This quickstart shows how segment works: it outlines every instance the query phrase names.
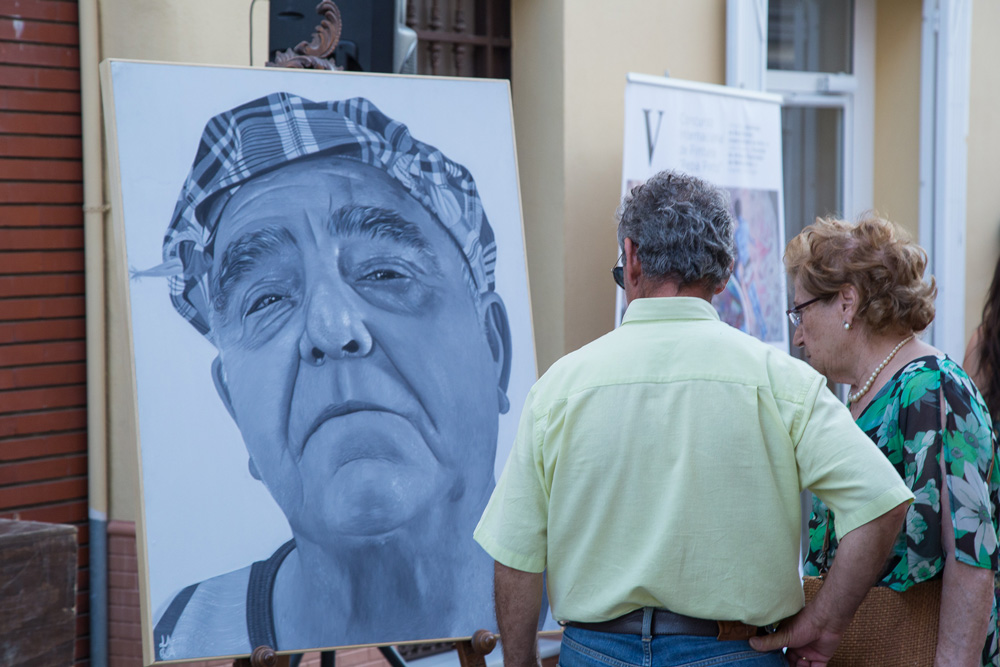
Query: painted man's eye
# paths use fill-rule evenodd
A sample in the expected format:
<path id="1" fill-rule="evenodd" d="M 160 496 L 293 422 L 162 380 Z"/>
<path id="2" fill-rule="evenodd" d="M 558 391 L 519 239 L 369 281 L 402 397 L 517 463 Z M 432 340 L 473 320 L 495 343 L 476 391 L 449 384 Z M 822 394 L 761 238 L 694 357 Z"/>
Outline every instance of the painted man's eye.
<path id="1" fill-rule="evenodd" d="M 376 281 L 394 280 L 406 278 L 407 276 L 397 271 L 390 269 L 377 269 L 364 275 L 363 280 Z"/>
<path id="2" fill-rule="evenodd" d="M 356 293 L 374 307 L 390 312 L 401 313 L 414 313 L 427 304 L 435 286 L 433 268 L 419 254 L 395 249 L 386 250 L 375 248 L 368 257 L 361 258 L 356 264 L 347 267 L 344 273 Z"/>
<path id="3" fill-rule="evenodd" d="M 246 315 L 250 315 L 275 303 L 276 303 L 284 298 L 283 296 L 274 294 L 267 294 L 255 300 L 247 311 Z"/>

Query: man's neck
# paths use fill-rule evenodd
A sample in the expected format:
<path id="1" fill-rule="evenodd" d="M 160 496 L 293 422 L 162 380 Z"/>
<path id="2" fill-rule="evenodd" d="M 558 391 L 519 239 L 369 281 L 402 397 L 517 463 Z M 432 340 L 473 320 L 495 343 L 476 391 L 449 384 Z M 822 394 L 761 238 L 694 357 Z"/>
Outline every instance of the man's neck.
<path id="1" fill-rule="evenodd" d="M 669 279 L 654 281 L 645 278 L 639 282 L 637 291 L 630 300 L 638 298 L 685 297 L 702 298 L 710 303 L 715 291 L 701 283 L 682 284 L 678 281 Z"/>

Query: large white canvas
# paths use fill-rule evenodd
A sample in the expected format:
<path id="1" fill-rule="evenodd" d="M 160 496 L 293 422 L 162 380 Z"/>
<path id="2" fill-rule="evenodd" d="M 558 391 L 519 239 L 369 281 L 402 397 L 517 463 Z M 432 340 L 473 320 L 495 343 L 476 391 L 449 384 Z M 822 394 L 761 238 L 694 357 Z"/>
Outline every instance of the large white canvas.
<path id="1" fill-rule="evenodd" d="M 780 97 L 721 86 L 629 73 L 625 93 L 625 132 L 623 157 L 622 196 L 637 184 L 664 169 L 675 169 L 704 179 L 729 191 L 736 228 L 736 270 L 725 291 L 713 301 L 723 320 L 781 349 L 788 350 L 788 329 L 784 312 L 787 287 L 781 259 L 784 248 L 783 190 L 781 148 Z M 617 315 L 619 322 L 625 304 L 619 289 Z"/>
<path id="2" fill-rule="evenodd" d="M 508 392 L 510 411 L 500 416 L 495 465 L 497 478 L 513 441 L 521 406 L 536 374 L 508 85 L 506 81 L 445 79 L 263 69 L 207 67 L 112 61 L 105 63 L 105 107 L 112 118 L 121 207 L 115 220 L 123 221 L 128 267 L 141 271 L 161 263 L 163 237 L 207 119 L 261 96 L 282 91 L 320 102 L 364 96 L 388 116 L 406 124 L 413 137 L 433 145 L 473 174 L 497 243 L 496 291 L 506 303 L 512 343 L 512 364 Z M 259 481 L 251 476 L 242 437 L 215 390 L 209 370 L 217 350 L 172 308 L 165 279 L 147 276 L 129 283 L 139 427 L 144 546 L 144 643 L 150 656 L 151 624 L 181 588 L 269 557 L 291 534 L 286 518 Z M 376 630 L 368 643 L 426 640 L 436 637 L 402 637 Z M 327 646 L 341 645 L 334 631 Z M 454 536 L 455 540 L 471 540 L 471 534 Z"/>

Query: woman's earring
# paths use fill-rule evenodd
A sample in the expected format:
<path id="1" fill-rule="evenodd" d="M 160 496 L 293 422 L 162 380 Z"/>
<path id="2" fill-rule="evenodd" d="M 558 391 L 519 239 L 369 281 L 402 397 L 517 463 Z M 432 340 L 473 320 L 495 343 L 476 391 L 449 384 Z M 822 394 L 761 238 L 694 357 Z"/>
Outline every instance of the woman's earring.
<path id="1" fill-rule="evenodd" d="M 851 329 L 851 325 L 848 322 L 844 321 L 843 323 L 843 327 L 845 330 L 849 330 Z"/>

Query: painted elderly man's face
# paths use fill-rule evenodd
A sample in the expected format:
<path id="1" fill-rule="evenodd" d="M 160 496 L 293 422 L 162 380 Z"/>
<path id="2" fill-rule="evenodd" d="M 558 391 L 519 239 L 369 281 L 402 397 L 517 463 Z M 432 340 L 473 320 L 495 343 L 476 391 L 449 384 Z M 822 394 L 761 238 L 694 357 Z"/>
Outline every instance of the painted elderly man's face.
<path id="1" fill-rule="evenodd" d="M 504 349 L 490 314 L 504 311 L 493 292 L 476 299 L 463 272 L 464 256 L 440 223 L 381 170 L 349 160 L 304 160 L 255 179 L 242 186 L 224 208 L 217 231 L 212 278 L 213 334 L 221 362 L 217 372 L 221 392 L 244 437 L 253 470 L 281 506 L 296 533 L 320 543 L 346 536 L 385 535 L 436 506 L 464 502 L 487 491 L 492 483 Z"/>

